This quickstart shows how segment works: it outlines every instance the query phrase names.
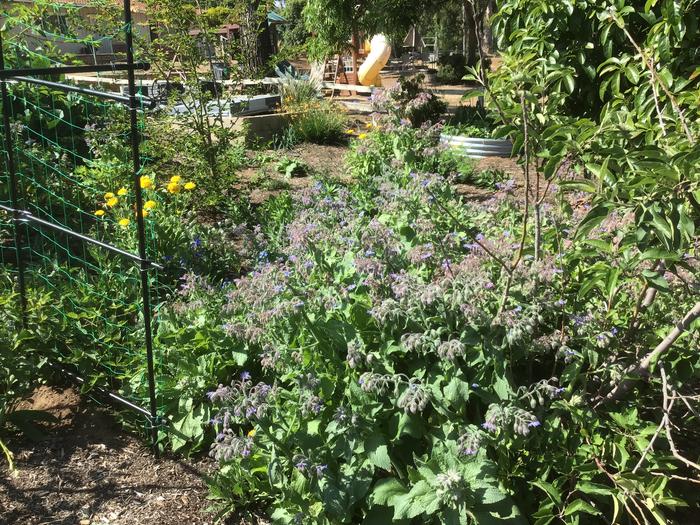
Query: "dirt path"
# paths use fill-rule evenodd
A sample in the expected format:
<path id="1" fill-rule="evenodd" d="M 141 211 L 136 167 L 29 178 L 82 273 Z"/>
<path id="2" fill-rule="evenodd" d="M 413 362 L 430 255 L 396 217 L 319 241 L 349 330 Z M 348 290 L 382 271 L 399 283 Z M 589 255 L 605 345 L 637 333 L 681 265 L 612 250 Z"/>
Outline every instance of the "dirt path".
<path id="1" fill-rule="evenodd" d="M 200 525 L 213 523 L 213 515 L 204 511 L 212 503 L 207 500 L 207 487 L 201 476 L 213 471 L 217 465 L 206 459 L 195 462 L 168 457 L 157 462 L 142 440 L 123 431 L 108 410 L 82 400 L 75 391 L 41 387 L 23 407 L 47 410 L 61 421 L 47 432 L 45 440 L 37 443 L 9 442 L 15 453 L 15 472 L 9 473 L 5 464 L 0 464 L 0 524 L 45 525 Z"/>

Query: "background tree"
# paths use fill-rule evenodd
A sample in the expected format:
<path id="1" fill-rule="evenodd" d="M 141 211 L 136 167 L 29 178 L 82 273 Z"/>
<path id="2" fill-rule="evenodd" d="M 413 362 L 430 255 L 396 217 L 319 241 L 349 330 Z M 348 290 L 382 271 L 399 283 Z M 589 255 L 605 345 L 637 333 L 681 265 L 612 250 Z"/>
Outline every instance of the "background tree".
<path id="1" fill-rule="evenodd" d="M 412 0 L 308 0 L 304 12 L 307 27 L 314 35 L 308 52 L 312 58 L 320 59 L 350 49 L 353 59 L 353 69 L 357 72 L 357 61 L 361 36 L 370 37 L 375 34 L 382 33 L 386 35 L 392 40 L 402 39 L 410 27 L 419 19 L 421 14 L 430 2 L 416 2 Z"/>
<path id="2" fill-rule="evenodd" d="M 150 63 L 157 80 L 164 80 L 169 87 L 181 86 L 181 89 L 169 89 L 168 95 L 170 104 L 180 106 L 183 110 L 177 125 L 169 125 L 166 118 L 159 120 L 159 124 L 165 126 L 169 131 L 163 130 L 170 140 L 179 137 L 192 146 L 188 151 L 204 162 L 212 176 L 218 176 L 220 157 L 229 147 L 232 136 L 232 123 L 223 119 L 223 113 L 226 109 L 225 94 L 221 87 L 215 83 L 214 62 L 222 62 L 235 72 L 233 48 L 222 48 L 217 29 L 235 18 L 236 11 L 217 2 L 206 3 L 196 0 L 146 0 L 150 20 L 158 28 L 157 37 L 151 42 L 140 41 L 140 52 Z"/>
<path id="3" fill-rule="evenodd" d="M 288 22 L 280 27 L 281 39 L 281 52 L 285 55 L 291 56 L 295 55 L 297 56 L 305 52 L 306 45 L 311 35 L 304 18 L 304 10 L 307 0 L 292 0 L 285 3 L 282 10 L 283 15 Z"/>
<path id="4" fill-rule="evenodd" d="M 611 30 L 609 26 L 598 24 L 592 16 L 590 6 L 585 2 L 569 2 L 546 7 L 540 3 L 524 1 L 501 2 L 498 15 L 494 18 L 494 30 L 497 34 L 497 46 L 503 50 L 522 41 L 522 31 L 528 31 L 531 38 L 543 41 L 557 56 L 557 62 L 573 69 L 577 81 L 573 85 L 573 92 L 569 100 L 568 112 L 579 116 L 598 117 L 604 105 L 600 92 L 601 86 L 607 79 L 596 69 L 601 63 L 618 55 L 635 51 L 633 44 L 623 33 Z M 698 62 L 697 45 L 680 48 L 663 47 L 664 66 L 672 73 L 689 75 Z M 626 29 L 631 37 L 638 42 L 644 41 L 649 35 L 655 21 L 661 16 L 645 10 L 645 2 L 641 0 L 625 2 L 639 14 L 626 20 Z M 678 31 L 687 29 L 691 35 L 697 35 L 697 19 L 689 16 L 679 7 L 672 15 L 679 21 Z M 533 11 L 544 18 L 545 23 L 536 25 L 531 22 Z M 624 90 L 628 79 L 623 75 L 614 82 Z M 694 1 L 696 13 L 699 6 Z"/>
<path id="5" fill-rule="evenodd" d="M 241 27 L 240 55 L 243 75 L 247 78 L 256 78 L 264 76 L 268 71 L 268 59 L 272 54 L 271 43 L 267 15 L 274 6 L 274 2 L 270 0 L 234 0 L 232 6 Z"/>
<path id="6" fill-rule="evenodd" d="M 418 24 L 420 30 L 423 35 L 437 38 L 437 42 L 439 49 L 446 52 L 459 50 L 462 46 L 462 25 L 454 22 L 462 16 L 461 2 L 453 1 L 449 1 L 439 5 L 436 5 L 434 9 L 429 9 L 424 11 Z"/>
<path id="7" fill-rule="evenodd" d="M 570 244 L 562 246 L 560 256 L 573 284 L 579 287 L 576 299 L 597 303 L 609 321 L 631 332 L 614 347 L 606 347 L 599 357 L 594 351 L 576 366 L 580 381 L 612 374 L 580 397 L 592 399 L 585 418 L 594 413 L 603 421 L 620 421 L 621 414 L 630 414 L 624 430 L 616 424 L 605 430 L 604 447 L 587 438 L 587 459 L 595 458 L 593 472 L 607 485 L 620 523 L 683 523 L 693 521 L 686 516 L 666 518 L 664 504 L 679 501 L 695 506 L 698 480 L 697 442 L 682 437 L 697 434 L 698 420 L 670 402 L 678 398 L 686 406 L 687 397 L 678 391 L 696 385 L 697 344 L 685 333 L 700 316 L 697 288 L 687 283 L 688 258 L 697 247 L 700 222 L 700 118 L 697 101 L 700 90 L 698 0 L 575 2 L 554 3 L 543 0 L 502 0 L 495 25 L 504 62 L 485 83 L 488 104 L 502 125 L 496 134 L 511 137 L 521 158 L 525 187 L 523 233 L 534 232 L 529 250 L 536 260 L 541 259 L 547 221 L 556 226 L 557 218 L 543 207 L 544 195 L 554 182 L 566 191 L 589 193 L 590 202 Z M 596 502 L 596 491 L 580 485 L 573 489 L 572 468 L 549 474 L 548 489 L 563 496 L 529 511 L 545 523 L 573 513 L 562 505 L 574 494 L 583 501 Z M 655 499 L 659 458 L 653 460 L 651 451 L 660 451 L 678 469 L 677 500 Z M 690 301 L 677 308 L 667 307 L 674 279 L 688 288 Z M 610 450 L 644 452 L 631 469 Z M 637 449 L 627 446 L 629 435 L 638 435 L 649 427 L 650 441 Z M 595 236 L 606 223 L 618 237 L 601 243 Z M 634 339 L 639 330 L 649 330 L 646 338 Z M 515 263 L 522 263 L 523 242 Z M 612 512 L 598 504 L 594 512 Z M 629 221 L 628 234 L 623 234 L 625 221 Z"/>
<path id="8" fill-rule="evenodd" d="M 480 58 L 479 38 L 481 38 L 481 49 L 485 52 L 492 52 L 493 50 L 489 19 L 495 8 L 493 0 L 451 0 L 444 2 L 438 2 L 425 5 L 418 24 L 421 31 L 424 35 L 437 37 L 438 49 L 446 53 L 457 51 L 464 55 L 466 65 L 474 66 Z"/>

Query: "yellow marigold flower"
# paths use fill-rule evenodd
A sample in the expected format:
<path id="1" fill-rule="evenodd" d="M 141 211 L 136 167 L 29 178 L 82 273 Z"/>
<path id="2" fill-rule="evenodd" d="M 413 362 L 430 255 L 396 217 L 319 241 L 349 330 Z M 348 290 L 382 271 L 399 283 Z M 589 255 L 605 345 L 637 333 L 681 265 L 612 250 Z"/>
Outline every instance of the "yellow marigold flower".
<path id="1" fill-rule="evenodd" d="M 113 207 L 117 205 L 119 201 L 120 200 L 116 197 L 111 197 L 106 201 L 106 205 L 109 207 Z"/>
<path id="2" fill-rule="evenodd" d="M 374 126 L 375 125 L 371 122 L 367 122 L 366 124 L 366 128 L 368 129 L 372 129 Z"/>
<path id="3" fill-rule="evenodd" d="M 179 184 L 182 178 L 181 176 L 177 175 L 172 177 L 171 176 L 170 182 L 177 184 Z"/>
<path id="4" fill-rule="evenodd" d="M 142 189 L 148 189 L 152 188 L 153 184 L 153 182 L 149 176 L 141 176 L 140 179 L 140 185 Z"/>
<path id="5" fill-rule="evenodd" d="M 355 134 L 355 130 L 353 129 L 348 129 L 346 132 L 346 134 L 352 135 Z"/>
<path id="6" fill-rule="evenodd" d="M 146 210 L 152 210 L 156 208 L 157 207 L 157 203 L 156 202 L 152 200 L 149 200 L 144 203 L 143 208 Z"/>
<path id="7" fill-rule="evenodd" d="M 104 198 L 106 201 L 115 197 L 115 194 L 111 192 L 109 192 L 104 195 Z"/>
<path id="8" fill-rule="evenodd" d="M 119 220 L 118 223 L 122 228 L 124 228 L 128 227 L 131 221 L 127 218 L 123 218 Z"/>
<path id="9" fill-rule="evenodd" d="M 124 187 L 123 187 L 118 190 L 117 195 L 121 196 L 125 196 L 128 194 L 128 190 Z"/>
<path id="10" fill-rule="evenodd" d="M 193 182 L 187 182 L 184 186 L 185 189 L 188 190 L 192 190 L 196 188 L 196 184 Z"/>
<path id="11" fill-rule="evenodd" d="M 167 186 L 167 191 L 171 193 L 172 194 L 176 194 L 180 192 L 181 191 L 181 187 L 179 184 L 170 182 Z"/>
<path id="12" fill-rule="evenodd" d="M 358 135 L 358 137 L 361 141 L 362 140 L 366 139 L 368 135 L 366 133 L 362 133 Z"/>
<path id="13" fill-rule="evenodd" d="M 256 431 L 254 428 L 247 433 L 247 436 L 252 438 L 253 437 L 256 435 Z"/>
<path id="14" fill-rule="evenodd" d="M 143 211 L 142 209 L 142 215 L 144 218 L 148 217 L 149 213 L 149 211 L 144 209 Z"/>
<path id="15" fill-rule="evenodd" d="M 105 211 L 103 210 L 98 210 L 94 212 L 94 215 L 98 217 L 101 217 L 105 215 Z"/>

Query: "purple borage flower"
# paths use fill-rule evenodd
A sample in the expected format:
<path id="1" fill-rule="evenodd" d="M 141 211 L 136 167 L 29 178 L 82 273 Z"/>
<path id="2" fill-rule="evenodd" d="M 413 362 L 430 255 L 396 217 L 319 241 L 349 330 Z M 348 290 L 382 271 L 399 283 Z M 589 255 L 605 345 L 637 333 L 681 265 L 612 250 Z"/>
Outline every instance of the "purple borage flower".
<path id="1" fill-rule="evenodd" d="M 497 427 L 493 422 L 487 421 L 481 425 L 483 429 L 493 432 L 497 430 Z"/>

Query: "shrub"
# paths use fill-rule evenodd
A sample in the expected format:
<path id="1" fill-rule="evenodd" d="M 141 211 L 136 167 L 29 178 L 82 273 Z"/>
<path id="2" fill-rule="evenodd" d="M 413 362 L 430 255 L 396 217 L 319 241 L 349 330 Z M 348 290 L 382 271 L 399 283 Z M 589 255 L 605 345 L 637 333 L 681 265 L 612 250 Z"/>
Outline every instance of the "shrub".
<path id="1" fill-rule="evenodd" d="M 452 65 L 448 64 L 440 66 L 437 72 L 436 77 L 439 82 L 445 84 L 453 84 L 462 82 L 462 79 L 465 73 L 459 74 Z"/>
<path id="2" fill-rule="evenodd" d="M 365 191 L 374 192 L 378 191 L 377 183 L 385 176 L 394 172 L 396 165 L 404 164 L 416 171 L 438 174 L 448 179 L 470 177 L 474 170 L 474 165 L 470 159 L 455 154 L 446 146 L 440 143 L 440 136 L 444 128 L 440 124 L 415 128 L 408 123 L 395 123 L 391 116 L 380 120 L 365 133 L 357 133 L 357 139 L 351 145 L 351 150 L 346 159 L 350 172 L 359 183 L 356 193 Z"/>
<path id="3" fill-rule="evenodd" d="M 319 144 L 335 144 L 343 142 L 348 123 L 347 114 L 338 104 L 323 100 L 287 108 L 292 114 L 291 126 L 294 131 L 294 136 L 299 140 Z"/>
<path id="4" fill-rule="evenodd" d="M 501 258 L 510 254 L 512 241 L 501 232 L 511 219 L 508 205 L 491 215 L 458 206 L 448 187 L 439 178 L 415 174 L 404 188 L 387 181 L 375 198 L 379 215 L 363 215 L 353 195 L 337 187 L 318 187 L 297 202 L 297 219 L 289 225 L 287 243 L 279 260 L 261 262 L 256 272 L 225 291 L 230 335 L 259 360 L 255 375 L 244 372 L 228 387 L 221 386 L 209 395 L 219 410 L 219 435 L 211 454 L 227 466 L 231 476 L 256 469 L 266 469 L 269 485 L 262 490 L 274 498 L 272 519 L 284 523 L 352 523 L 370 519 L 397 520 L 412 518 L 428 523 L 438 515 L 443 522 L 463 516 L 495 513 L 520 516 L 513 497 L 501 487 L 501 481 L 516 472 L 509 484 L 520 491 L 528 490 L 517 478 L 536 476 L 537 465 L 524 460 L 535 450 L 546 455 L 564 415 L 568 384 L 529 370 L 525 363 L 534 359 L 542 369 L 566 368 L 565 354 L 581 352 L 584 341 L 556 344 L 561 316 L 555 305 L 559 298 L 559 266 L 553 259 L 523 270 L 515 281 L 517 301 L 499 314 L 503 282 L 497 285 L 500 268 L 480 247 L 466 248 L 470 234 L 456 231 L 438 206 L 446 206 L 482 235 L 480 241 Z M 510 355 L 514 366 L 508 374 L 500 370 L 500 355 Z M 527 496 L 521 493 L 515 499 L 527 509 Z"/>
<path id="5" fill-rule="evenodd" d="M 17 274 L 2 267 L 0 271 L 0 310 L 3 316 L 3 321 L 0 325 L 0 464 L 4 458 L 13 470 L 13 454 L 4 440 L 8 437 L 19 432 L 29 439 L 38 441 L 44 438 L 44 433 L 36 423 L 56 421 L 51 415 L 42 411 L 17 409 L 18 402 L 30 395 L 34 387 L 42 382 L 46 355 L 41 353 L 49 347 L 47 341 L 54 332 L 58 322 L 49 307 L 55 302 L 51 295 L 29 288 L 27 295 L 27 327 L 23 327 L 19 295 L 16 289 Z"/>
<path id="6" fill-rule="evenodd" d="M 372 100 L 375 110 L 392 115 L 398 121 L 407 120 L 415 127 L 419 127 L 425 124 L 436 124 L 447 109 L 447 104 L 434 94 L 425 90 L 423 86 L 423 75 L 418 75 L 415 79 L 402 78 L 395 87 L 374 94 Z"/>
<path id="7" fill-rule="evenodd" d="M 318 99 L 321 95 L 321 86 L 319 82 L 311 78 L 307 75 L 302 76 L 298 74 L 295 69 L 291 67 L 283 72 L 279 68 L 275 69 L 280 80 L 280 95 L 284 106 L 293 107 L 312 102 Z"/>
<path id="8" fill-rule="evenodd" d="M 464 55 L 460 53 L 447 54 L 440 57 L 437 77 L 440 82 L 447 83 L 459 83 L 463 82 L 463 77 L 465 76 L 467 63 Z"/>
<path id="9" fill-rule="evenodd" d="M 582 237 L 576 234 L 585 211 L 577 210 L 578 195 L 556 195 L 562 207 L 547 214 L 540 260 L 526 255 L 514 270 L 508 263 L 523 247 L 516 238 L 523 217 L 511 184 L 500 184 L 498 193 L 485 204 L 461 202 L 447 178 L 419 170 L 431 166 L 436 139 L 430 130 L 380 123 L 354 142 L 349 165 L 362 176 L 355 187 L 319 184 L 294 200 L 293 215 L 274 257 L 262 257 L 255 271 L 222 291 L 226 333 L 248 357 L 247 369 L 210 392 L 218 435 L 210 453 L 223 464 L 216 487 L 237 487 L 227 501 L 236 506 L 257 496 L 270 505 L 273 520 L 280 523 L 446 523 L 499 521 L 518 524 L 556 503 L 546 494 L 583 493 L 596 500 L 596 507 L 577 504 L 569 512 L 615 513 L 610 498 L 627 497 L 627 484 L 619 488 L 590 459 L 627 473 L 644 451 L 645 470 L 662 470 L 667 453 L 646 448 L 658 423 L 629 406 L 590 409 L 584 400 L 620 378 L 622 370 L 604 360 L 633 342 L 656 338 L 654 325 L 630 326 L 637 290 L 622 283 L 634 281 L 639 269 L 624 263 L 632 254 L 612 248 L 635 236 L 635 225 L 623 214 L 614 215 Z M 652 474 L 638 474 L 635 497 L 655 489 L 654 504 L 667 511 L 678 504 L 671 487 L 660 487 Z M 692 300 L 692 291 L 679 281 L 657 307 L 678 319 Z M 603 263 L 618 268 L 615 287 L 589 288 L 576 276 Z M 588 246 L 611 246 L 603 259 Z M 679 345 L 673 356 L 687 356 L 689 352 Z M 694 267 L 699 264 L 695 250 L 688 259 Z M 503 176 L 491 172 L 489 183 Z"/>

